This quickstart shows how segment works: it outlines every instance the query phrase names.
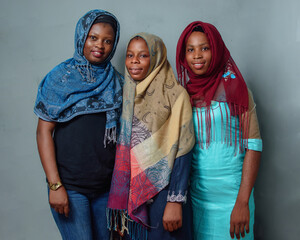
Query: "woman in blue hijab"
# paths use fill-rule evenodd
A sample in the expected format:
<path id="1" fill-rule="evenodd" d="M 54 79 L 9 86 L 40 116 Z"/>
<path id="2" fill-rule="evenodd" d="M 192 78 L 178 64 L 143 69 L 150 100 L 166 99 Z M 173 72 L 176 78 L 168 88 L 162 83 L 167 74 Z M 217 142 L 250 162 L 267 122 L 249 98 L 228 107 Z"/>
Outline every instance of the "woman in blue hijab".
<path id="1" fill-rule="evenodd" d="M 47 179 L 49 190 L 49 201 L 52 213 L 63 239 L 81 240 L 109 239 L 109 233 L 106 227 L 106 218 L 105 211 L 107 203 L 114 163 L 117 126 L 122 100 L 122 92 L 123 76 L 116 71 L 110 62 L 115 52 L 119 38 L 120 27 L 117 18 L 110 13 L 102 10 L 92 10 L 87 13 L 78 21 L 75 34 L 75 52 L 73 57 L 58 65 L 46 75 L 40 84 L 34 109 L 35 114 L 39 117 L 37 129 L 37 144 L 41 160 Z"/>

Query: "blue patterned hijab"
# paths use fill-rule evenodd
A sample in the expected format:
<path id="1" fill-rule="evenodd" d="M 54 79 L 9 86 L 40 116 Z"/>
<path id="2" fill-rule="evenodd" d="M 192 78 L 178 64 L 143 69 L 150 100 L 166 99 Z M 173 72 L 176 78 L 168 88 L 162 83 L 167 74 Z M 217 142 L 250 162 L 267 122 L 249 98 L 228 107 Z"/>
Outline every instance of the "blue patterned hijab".
<path id="1" fill-rule="evenodd" d="M 76 27 L 75 36 L 75 52 L 73 57 L 58 65 L 54 69 L 49 72 L 39 85 L 37 97 L 34 109 L 35 114 L 40 118 L 46 121 L 61 122 L 66 122 L 79 115 L 96 113 L 101 112 L 106 112 L 106 133 L 104 139 L 104 144 L 111 141 L 116 141 L 116 129 L 122 102 L 122 92 L 123 76 L 115 70 L 110 61 L 114 54 L 118 43 L 120 30 L 119 23 L 115 16 L 108 12 L 101 10 L 91 10 L 79 19 Z M 84 45 L 90 29 L 97 17 L 104 15 L 109 16 L 115 19 L 117 26 L 116 25 L 115 40 L 113 49 L 105 61 L 98 65 L 92 65 L 85 57 L 83 53 Z"/>

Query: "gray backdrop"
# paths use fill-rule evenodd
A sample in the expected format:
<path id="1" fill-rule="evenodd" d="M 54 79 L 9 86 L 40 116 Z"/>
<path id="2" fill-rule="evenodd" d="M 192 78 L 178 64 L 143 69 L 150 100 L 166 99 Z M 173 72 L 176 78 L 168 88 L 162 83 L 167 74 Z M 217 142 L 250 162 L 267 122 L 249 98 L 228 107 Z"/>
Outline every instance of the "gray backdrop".
<path id="1" fill-rule="evenodd" d="M 257 106 L 264 146 L 261 165 L 255 191 L 256 209 L 256 239 L 270 240 L 299 239 L 300 188 L 299 171 L 300 140 L 299 115 L 300 87 L 296 84 L 300 74 L 299 58 L 300 54 L 300 0 L 294 0 L 160 0 L 111 0 L 107 1 L 95 0 L 25 0 L 1 0 L 0 21 L 1 78 L 0 107 L 0 149 L 1 153 L 0 178 L 0 240 L 49 240 L 60 239 L 58 231 L 50 214 L 47 198 L 45 179 L 36 148 L 35 135 L 37 118 L 33 113 L 33 107 L 39 82 L 55 65 L 72 56 L 75 26 L 79 18 L 89 10 L 97 8 L 105 9 L 115 14 L 121 23 L 121 39 L 113 62 L 119 71 L 124 72 L 125 45 L 131 35 L 140 31 L 145 31 L 159 35 L 164 40 L 168 50 L 168 57 L 175 69 L 175 51 L 178 38 L 185 26 L 192 21 L 199 20 L 210 22 L 218 28 L 254 95 Z"/>

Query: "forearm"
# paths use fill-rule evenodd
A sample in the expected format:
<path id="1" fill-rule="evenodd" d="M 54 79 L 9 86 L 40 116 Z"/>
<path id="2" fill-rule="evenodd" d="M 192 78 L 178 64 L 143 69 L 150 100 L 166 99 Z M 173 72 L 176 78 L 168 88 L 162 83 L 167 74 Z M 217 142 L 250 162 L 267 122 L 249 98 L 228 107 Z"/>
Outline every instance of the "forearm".
<path id="1" fill-rule="evenodd" d="M 171 176 L 170 183 L 168 187 L 168 192 L 167 203 L 164 212 L 163 219 L 163 223 L 164 229 L 171 232 L 181 227 L 182 227 L 182 205 L 186 200 L 186 196 L 188 185 L 188 181 L 190 170 L 192 156 L 191 152 L 187 154 L 176 159 L 175 160 Z"/>
<path id="2" fill-rule="evenodd" d="M 181 202 L 181 203 L 186 201 L 186 197 L 188 186 L 188 182 L 191 164 L 192 156 L 192 152 L 190 152 L 176 159 L 175 160 L 170 179 L 170 183 L 168 187 L 168 196 L 167 201 L 170 202 Z"/>
<path id="3" fill-rule="evenodd" d="M 52 122 L 47 122 L 39 119 L 36 133 L 38 149 L 42 165 L 44 169 L 47 179 L 51 183 L 56 183 L 61 181 L 59 175 L 56 162 L 54 141 L 52 136 L 56 125 L 56 123 Z M 55 211 L 68 217 L 69 211 L 70 211 L 69 206 L 68 196 L 65 187 L 60 187 L 59 189 L 53 190 L 50 189 L 49 194 L 49 204 Z"/>
<path id="4" fill-rule="evenodd" d="M 245 155 L 243 166 L 241 183 L 239 191 L 236 202 L 244 204 L 248 204 L 249 199 L 251 194 L 251 192 L 255 183 L 259 168 L 260 162 L 261 152 L 251 150 L 247 150 L 246 154 Z"/>
<path id="5" fill-rule="evenodd" d="M 47 178 L 49 182 L 54 183 L 55 183 L 61 180 L 60 179 L 57 167 L 55 153 L 55 148 L 53 139 L 52 135 L 55 127 L 55 123 L 49 123 L 42 120 L 39 120 L 36 137 L 37 139 L 37 144 L 41 162 Z"/>

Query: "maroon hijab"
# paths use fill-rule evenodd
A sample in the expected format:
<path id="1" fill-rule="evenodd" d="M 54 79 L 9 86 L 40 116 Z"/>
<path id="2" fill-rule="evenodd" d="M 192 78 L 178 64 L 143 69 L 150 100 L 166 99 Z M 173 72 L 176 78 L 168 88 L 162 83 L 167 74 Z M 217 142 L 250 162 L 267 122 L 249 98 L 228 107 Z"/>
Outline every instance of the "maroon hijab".
<path id="1" fill-rule="evenodd" d="M 245 82 L 239 70 L 231 57 L 230 53 L 225 44 L 219 32 L 213 25 L 199 21 L 196 21 L 189 24 L 182 33 L 178 41 L 176 56 L 176 67 L 179 79 L 181 83 L 187 90 L 190 96 L 192 106 L 197 107 L 206 107 L 206 132 L 209 137 L 210 135 L 211 125 L 210 108 L 212 100 L 220 102 L 226 102 L 229 106 L 231 116 L 240 116 L 240 131 L 246 124 L 247 120 L 244 116 L 242 120 L 242 114 L 248 112 L 248 104 L 249 100 L 248 95 L 248 90 Z M 210 65 L 206 73 L 202 75 L 196 75 L 189 67 L 185 57 L 187 40 L 193 31 L 197 31 L 195 27 L 201 27 L 208 39 L 212 55 Z M 244 139 L 246 133 L 244 132 Z M 208 144 L 210 141 L 208 137 Z"/>

